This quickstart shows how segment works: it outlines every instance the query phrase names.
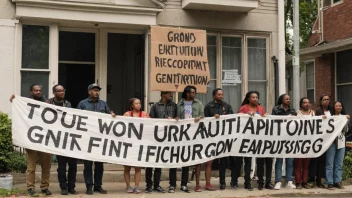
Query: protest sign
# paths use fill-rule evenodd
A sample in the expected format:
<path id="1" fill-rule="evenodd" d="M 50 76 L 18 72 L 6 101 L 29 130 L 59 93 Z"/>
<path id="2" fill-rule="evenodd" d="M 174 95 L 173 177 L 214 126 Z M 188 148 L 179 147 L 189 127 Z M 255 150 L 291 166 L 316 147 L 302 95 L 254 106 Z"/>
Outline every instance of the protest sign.
<path id="1" fill-rule="evenodd" d="M 318 116 L 309 118 L 304 117 L 284 116 L 253 117 L 243 114 L 237 114 L 222 116 L 218 119 L 214 118 L 205 118 L 195 124 L 193 119 L 183 120 L 170 120 L 126 117 L 118 116 L 114 119 L 108 114 L 86 111 L 55 106 L 23 97 L 16 96 L 12 104 L 12 132 L 13 144 L 29 149 L 87 160 L 113 163 L 141 167 L 153 167 L 168 168 L 188 166 L 203 163 L 210 160 L 227 156 L 268 157 L 293 158 L 309 158 L 318 157 L 326 151 L 340 133 L 347 122 L 346 116 L 334 116 L 324 119 Z"/>
<path id="2" fill-rule="evenodd" d="M 183 90 L 185 86 L 192 85 L 196 87 L 198 93 L 206 93 L 206 87 L 210 79 L 210 75 L 207 56 L 206 31 L 202 30 L 175 28 L 153 26 L 151 29 L 151 63 L 150 86 L 150 90 L 165 91 L 176 91 L 176 86 L 179 90 Z"/>

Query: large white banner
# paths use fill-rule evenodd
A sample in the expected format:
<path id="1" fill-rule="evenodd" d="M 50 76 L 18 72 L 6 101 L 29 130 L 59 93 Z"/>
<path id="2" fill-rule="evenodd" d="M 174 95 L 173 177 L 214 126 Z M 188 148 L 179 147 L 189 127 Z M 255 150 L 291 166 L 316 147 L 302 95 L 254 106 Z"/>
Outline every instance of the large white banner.
<path id="1" fill-rule="evenodd" d="M 218 119 L 212 118 L 206 118 L 197 123 L 192 120 L 168 120 L 126 117 L 118 116 L 114 118 L 107 114 L 93 112 L 55 106 L 22 97 L 16 96 L 12 104 L 12 132 L 13 144 L 26 148 L 39 151 L 82 159 L 128 165 L 132 166 L 169 168 L 187 166 L 203 163 L 212 159 L 228 156 L 267 157 L 296 158 L 306 158 L 317 157 L 324 153 L 340 133 L 347 121 L 346 116 L 335 116 L 324 119 L 320 117 L 307 118 L 291 116 L 268 116 L 264 118 L 238 114 L 222 116 Z"/>

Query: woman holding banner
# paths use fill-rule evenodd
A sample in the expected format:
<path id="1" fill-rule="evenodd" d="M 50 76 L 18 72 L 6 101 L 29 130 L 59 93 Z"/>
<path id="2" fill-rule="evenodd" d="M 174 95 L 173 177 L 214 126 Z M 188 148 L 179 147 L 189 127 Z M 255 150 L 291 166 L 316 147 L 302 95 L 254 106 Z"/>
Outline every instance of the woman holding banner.
<path id="1" fill-rule="evenodd" d="M 299 189 L 303 188 L 310 189 L 311 187 L 307 184 L 308 176 L 309 164 L 310 158 L 296 158 L 295 161 L 295 172 L 296 188 Z M 299 116 L 310 117 L 315 115 L 314 111 L 310 109 L 311 105 L 309 99 L 306 97 L 304 97 L 300 99 L 300 110 L 297 111 L 297 116 Z"/>
<path id="2" fill-rule="evenodd" d="M 142 193 L 142 192 L 139 187 L 140 180 L 141 176 L 141 167 L 134 167 L 135 171 L 134 182 L 135 180 L 135 187 L 132 188 L 130 185 L 130 171 L 132 167 L 130 166 L 124 166 L 124 177 L 126 184 L 127 187 L 126 190 L 127 193 L 134 193 L 138 194 Z M 125 112 L 123 116 L 137 117 L 144 118 L 149 118 L 149 114 L 147 112 L 141 111 L 141 103 L 139 99 L 137 98 L 130 98 L 128 102 L 129 107 L 129 111 Z"/>
<path id="3" fill-rule="evenodd" d="M 342 180 L 342 173 L 343 163 L 345 151 L 345 134 L 348 130 L 348 124 L 347 122 L 341 133 L 334 141 L 329 148 L 326 153 L 326 184 L 328 185 L 327 189 L 332 189 L 335 187 L 340 189 L 344 189 L 341 182 Z M 350 116 L 345 114 L 345 110 L 344 107 L 341 102 L 338 101 L 334 103 L 332 110 L 332 115 L 335 116 L 339 116 L 346 115 L 349 120 Z"/>

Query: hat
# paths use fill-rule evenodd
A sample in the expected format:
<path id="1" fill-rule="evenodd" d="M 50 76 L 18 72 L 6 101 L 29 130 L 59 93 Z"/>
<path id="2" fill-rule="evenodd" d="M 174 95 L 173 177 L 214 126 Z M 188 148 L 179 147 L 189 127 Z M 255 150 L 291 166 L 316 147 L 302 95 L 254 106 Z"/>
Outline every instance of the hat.
<path id="1" fill-rule="evenodd" d="M 100 91 L 102 89 L 98 84 L 94 83 L 92 85 L 91 83 L 88 87 L 88 91 L 94 88 L 98 88 Z"/>

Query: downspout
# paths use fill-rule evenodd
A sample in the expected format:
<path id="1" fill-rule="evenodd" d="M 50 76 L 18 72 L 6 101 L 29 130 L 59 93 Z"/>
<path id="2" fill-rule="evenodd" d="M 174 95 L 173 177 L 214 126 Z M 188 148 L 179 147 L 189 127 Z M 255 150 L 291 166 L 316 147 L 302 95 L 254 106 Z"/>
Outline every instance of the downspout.
<path id="1" fill-rule="evenodd" d="M 323 0 L 319 0 L 317 1 L 318 3 L 318 23 L 319 21 L 318 31 L 320 34 L 320 41 L 316 44 L 313 46 L 317 46 L 324 42 L 324 38 L 323 25 L 323 7 L 320 5 L 323 5 Z"/>
<path id="2" fill-rule="evenodd" d="M 285 27 L 284 4 L 284 0 L 278 0 L 278 84 L 279 86 L 278 91 L 278 95 L 284 94 L 286 92 L 285 81 L 285 62 L 286 64 L 285 57 Z"/>

